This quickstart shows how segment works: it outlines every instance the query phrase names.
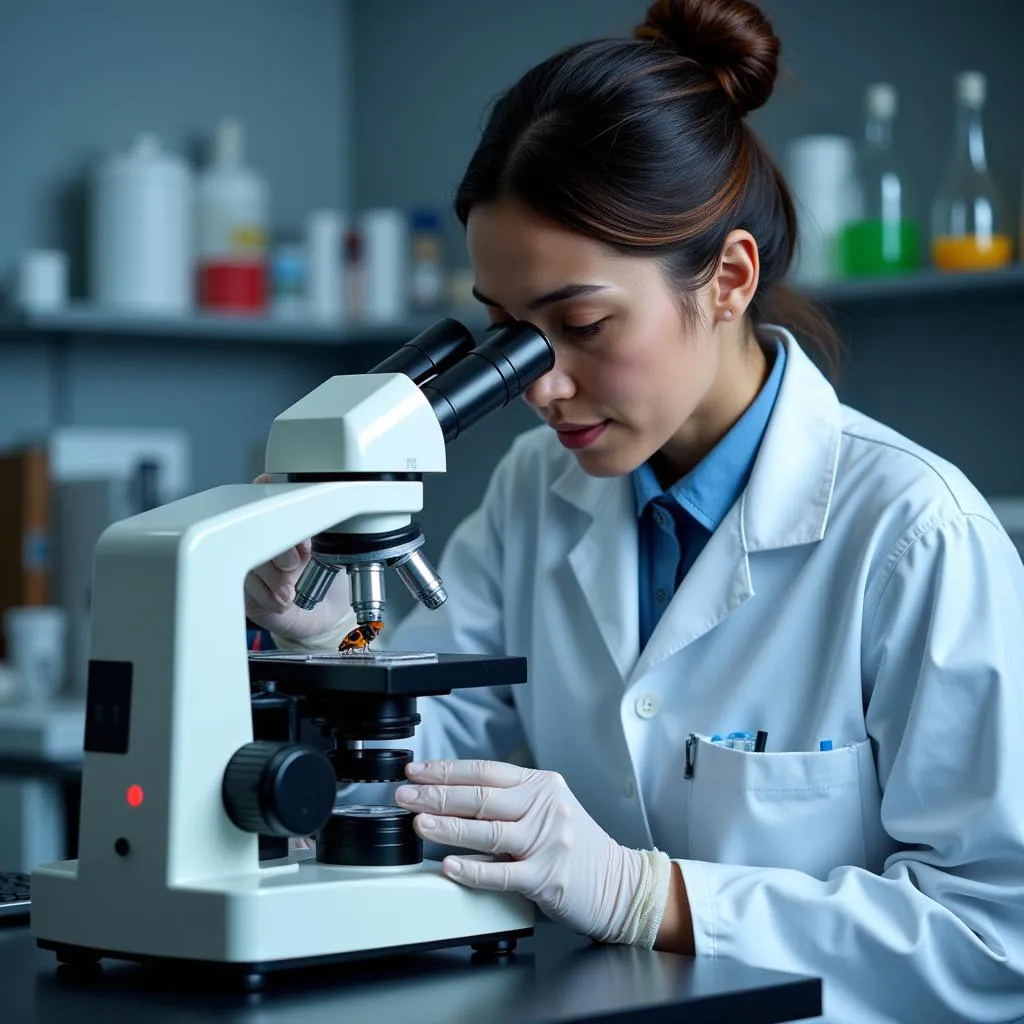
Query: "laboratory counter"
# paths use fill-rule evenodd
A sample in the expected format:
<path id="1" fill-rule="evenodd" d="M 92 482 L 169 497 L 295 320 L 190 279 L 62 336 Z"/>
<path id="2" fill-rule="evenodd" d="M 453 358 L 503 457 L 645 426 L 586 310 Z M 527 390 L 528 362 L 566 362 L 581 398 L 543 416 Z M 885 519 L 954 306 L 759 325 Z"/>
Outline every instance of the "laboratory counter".
<path id="1" fill-rule="evenodd" d="M 193 972 L 106 960 L 94 970 L 58 967 L 53 953 L 38 949 L 27 925 L 0 927 L 0 1015 L 6 1024 L 62 1024 L 103 1019 L 104 1024 L 178 1024 L 217 1020 L 251 1024 L 375 1021 L 409 1024 L 565 1024 L 584 1021 L 653 1023 L 684 1020 L 689 1024 L 737 1021 L 752 1024 L 814 1018 L 821 1013 L 821 983 L 814 979 L 762 970 L 724 961 L 699 960 L 627 947 L 596 945 L 546 921 L 505 961 L 474 962 L 467 948 L 346 962 L 329 967 L 271 974 L 263 991 L 251 994 L 200 981 Z"/>

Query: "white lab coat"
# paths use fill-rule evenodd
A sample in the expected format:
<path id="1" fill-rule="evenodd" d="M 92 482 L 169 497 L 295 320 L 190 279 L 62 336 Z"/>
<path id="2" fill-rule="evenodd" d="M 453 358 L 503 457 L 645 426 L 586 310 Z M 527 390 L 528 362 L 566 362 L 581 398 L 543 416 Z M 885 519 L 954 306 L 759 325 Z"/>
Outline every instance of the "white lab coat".
<path id="1" fill-rule="evenodd" d="M 787 332 L 779 331 L 788 354 L 781 390 L 747 487 L 703 550 L 644 649 L 639 649 L 637 523 L 629 478 L 588 478 L 545 426 L 521 436 L 499 464 L 481 507 L 454 532 L 439 567 L 451 597 L 441 611 L 414 611 L 390 639 L 395 649 L 526 655 L 530 682 L 520 687 L 462 691 L 419 702 L 423 721 L 414 743 L 418 757 L 506 759 L 528 750 L 536 766 L 560 772 L 591 815 L 621 844 L 665 850 L 681 867 L 693 915 L 697 954 L 824 977 L 826 1014 L 832 1021 L 1007 1021 L 1024 1014 L 1024 566 L 979 492 L 952 465 L 839 403 L 835 392 Z M 691 778 L 685 773 L 688 736 L 766 729 L 768 753 L 743 753 L 697 740 Z"/>

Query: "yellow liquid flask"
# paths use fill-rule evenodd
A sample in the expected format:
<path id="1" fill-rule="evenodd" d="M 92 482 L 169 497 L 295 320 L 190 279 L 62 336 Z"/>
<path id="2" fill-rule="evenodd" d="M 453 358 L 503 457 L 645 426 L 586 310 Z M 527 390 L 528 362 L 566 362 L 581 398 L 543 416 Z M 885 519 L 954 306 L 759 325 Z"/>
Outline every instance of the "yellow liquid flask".
<path id="1" fill-rule="evenodd" d="M 952 156 L 946 176 L 933 204 L 931 240 L 932 260 L 937 268 L 947 271 L 989 270 L 1009 265 L 1013 255 L 1013 241 L 1006 222 L 1001 197 L 988 169 L 982 122 L 982 112 L 986 97 L 986 78 L 981 72 L 960 73 L 955 80 L 956 114 Z"/>

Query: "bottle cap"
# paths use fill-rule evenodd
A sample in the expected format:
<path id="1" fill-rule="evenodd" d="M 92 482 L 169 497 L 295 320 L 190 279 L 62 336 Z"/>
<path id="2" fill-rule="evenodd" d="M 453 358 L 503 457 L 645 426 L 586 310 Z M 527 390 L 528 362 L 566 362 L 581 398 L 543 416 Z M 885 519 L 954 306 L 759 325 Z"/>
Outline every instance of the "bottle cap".
<path id="1" fill-rule="evenodd" d="M 867 108 L 869 115 L 881 119 L 891 119 L 895 116 L 897 109 L 897 93 L 895 87 L 887 83 L 874 83 L 867 89 Z"/>
<path id="2" fill-rule="evenodd" d="M 411 217 L 411 224 L 413 231 L 435 233 L 440 232 L 442 227 L 440 215 L 435 211 L 430 209 L 417 209 L 412 212 Z"/>
<path id="3" fill-rule="evenodd" d="M 986 97 L 986 77 L 983 72 L 967 71 L 957 75 L 955 80 L 956 96 L 960 102 L 974 109 L 980 109 L 984 104 Z"/>

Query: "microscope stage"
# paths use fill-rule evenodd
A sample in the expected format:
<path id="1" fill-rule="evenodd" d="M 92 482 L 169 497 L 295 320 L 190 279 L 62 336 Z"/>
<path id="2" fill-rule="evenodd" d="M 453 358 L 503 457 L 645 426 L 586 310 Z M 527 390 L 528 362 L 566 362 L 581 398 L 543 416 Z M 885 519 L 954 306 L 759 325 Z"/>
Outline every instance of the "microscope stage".
<path id="1" fill-rule="evenodd" d="M 313 652 L 261 651 L 249 653 L 249 674 L 251 683 L 274 682 L 279 692 L 306 695 L 314 693 L 419 696 L 444 694 L 456 689 L 485 686 L 522 684 L 528 680 L 526 658 L 456 654 L 370 652 Z"/>

